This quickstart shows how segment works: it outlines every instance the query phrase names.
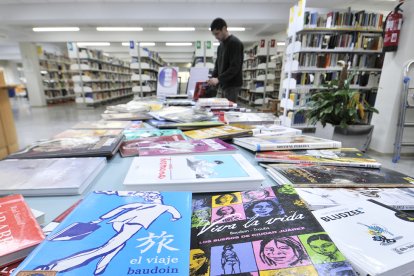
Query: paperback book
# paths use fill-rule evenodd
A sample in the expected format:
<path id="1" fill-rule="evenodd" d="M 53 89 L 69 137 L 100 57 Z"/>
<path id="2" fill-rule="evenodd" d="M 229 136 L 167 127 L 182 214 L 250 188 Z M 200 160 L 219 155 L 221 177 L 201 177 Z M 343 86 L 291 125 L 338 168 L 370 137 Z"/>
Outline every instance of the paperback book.
<path id="1" fill-rule="evenodd" d="M 0 194 L 5 195 L 5 194 L 18 193 L 27 196 L 41 196 L 74 195 L 81 194 L 92 182 L 95 178 L 106 165 L 106 158 L 100 157 L 94 157 L 92 158 L 61 158 L 39 159 L 22 159 L 24 160 L 13 159 L 0 161 L 0 177 L 2 180 L 0 183 Z"/>
<path id="2" fill-rule="evenodd" d="M 274 164 L 270 165 L 265 165 L 268 173 L 278 184 L 292 184 L 296 187 L 311 188 L 361 188 L 363 187 L 368 188 L 372 187 L 383 188 L 395 188 L 400 187 L 413 188 L 414 179 L 399 172 L 384 168 L 379 169 L 363 168 L 328 166 L 320 166 L 305 164 L 299 164 L 295 165 L 289 164 Z"/>
<path id="3" fill-rule="evenodd" d="M 165 155 L 188 154 L 198 154 L 221 153 L 233 153 L 237 151 L 237 148 L 219 139 L 203 139 L 199 140 L 195 140 L 167 141 L 143 141 L 138 143 L 138 148 L 139 156 L 154 156 Z"/>
<path id="4" fill-rule="evenodd" d="M 380 168 L 381 164 L 376 161 L 357 149 L 353 148 L 341 148 L 339 149 L 327 149 L 319 150 L 315 149 L 309 150 L 281 151 L 268 151 L 256 153 L 256 161 L 260 162 L 281 163 L 297 164 L 302 163 L 321 165 L 347 166 L 354 167 Z"/>
<path id="5" fill-rule="evenodd" d="M 168 193 L 152 192 L 110 191 L 96 191 L 86 197 L 66 218 L 19 266 L 12 275 L 34 275 L 50 273 L 54 275 L 138 275 L 188 275 L 189 267 L 190 228 L 191 218 L 191 194 L 186 192 L 172 192 Z"/>
<path id="6" fill-rule="evenodd" d="M 359 274 L 360 275 L 379 275 L 384 276 L 407 275 L 412 275 L 414 270 L 414 239 L 412 234 L 414 231 L 414 216 L 397 210 L 373 200 L 362 200 L 343 205 L 319 210 L 312 212 L 341 251 L 348 259 Z"/>
<path id="7" fill-rule="evenodd" d="M 139 139 L 143 139 L 156 137 L 169 136 L 175 135 L 182 136 L 183 140 L 186 137 L 184 136 L 182 131 L 177 129 L 162 129 L 164 130 L 158 129 L 136 129 L 134 130 L 124 130 L 123 133 L 125 137 L 125 141 L 127 141 Z"/>
<path id="8" fill-rule="evenodd" d="M 345 205 L 353 202 L 356 200 L 364 200 L 373 199 L 381 203 L 399 210 L 414 210 L 414 188 L 295 188 L 300 196 L 307 204 L 310 209 L 315 210 L 330 207 L 341 205 Z"/>
<path id="9" fill-rule="evenodd" d="M 24 149 L 10 155 L 6 158 L 13 159 L 27 159 L 73 157 L 112 157 L 117 151 L 123 139 L 123 135 L 121 134 L 116 136 L 75 137 L 71 138 L 59 138 L 41 141 L 39 141 L 29 146 Z"/>
<path id="10" fill-rule="evenodd" d="M 122 142 L 122 143 L 119 150 L 122 157 L 127 157 L 136 156 L 140 155 L 139 146 L 140 143 L 146 141 L 147 143 L 152 142 L 176 142 L 185 140 L 184 136 L 182 135 L 168 135 L 170 136 L 165 136 L 153 137 L 143 138 L 132 140 Z"/>
<path id="11" fill-rule="evenodd" d="M 295 136 L 268 136 L 252 137 L 236 138 L 232 141 L 236 144 L 243 147 L 255 152 L 260 151 L 280 150 L 303 149 L 316 149 L 341 148 L 341 142 L 309 136 L 301 135 Z"/>
<path id="12" fill-rule="evenodd" d="M 126 121 L 108 121 L 103 120 L 99 121 L 83 121 L 78 123 L 71 127 L 74 129 L 124 129 L 129 127 L 131 123 L 132 122 Z"/>
<path id="13" fill-rule="evenodd" d="M 193 207 L 191 231 L 190 275 L 246 275 L 250 276 L 291 275 L 338 275 L 356 275 L 354 270 L 295 192 L 294 188 L 289 185 L 283 185 L 246 191 L 193 196 Z"/>
<path id="14" fill-rule="evenodd" d="M 261 183 L 264 179 L 262 175 L 249 161 L 239 154 L 214 154 L 210 155 L 183 155 L 169 156 L 147 157 L 135 157 L 124 180 L 125 189 L 141 190 L 156 189 L 162 191 L 180 191 L 203 192 L 226 191 L 252 189 L 260 187 Z"/>
<path id="15" fill-rule="evenodd" d="M 1 246 L 0 257 L 0 266 L 4 266 L 15 262 L 24 258 L 44 239 L 44 235 L 34 216 L 24 200 L 23 196 L 19 194 L 15 194 L 0 198 L 0 242 Z"/>
<path id="16" fill-rule="evenodd" d="M 193 139 L 207 139 L 211 138 L 230 139 L 235 137 L 252 136 L 252 130 L 229 125 L 225 125 L 225 126 L 214 127 L 210 128 L 206 128 L 197 130 L 185 131 L 184 134 L 189 137 Z"/>
<path id="17" fill-rule="evenodd" d="M 245 112 L 235 112 L 229 111 L 231 112 L 225 112 L 224 117 L 225 122 L 228 124 L 240 123 L 245 124 L 274 124 L 275 122 L 279 122 L 279 121 L 278 117 L 277 117 L 271 113 L 267 113 Z"/>
<path id="18" fill-rule="evenodd" d="M 52 137 L 55 139 L 64 138 L 73 138 L 88 137 L 92 137 L 113 136 L 117 136 L 122 134 L 122 130 L 120 129 L 68 129 Z"/>

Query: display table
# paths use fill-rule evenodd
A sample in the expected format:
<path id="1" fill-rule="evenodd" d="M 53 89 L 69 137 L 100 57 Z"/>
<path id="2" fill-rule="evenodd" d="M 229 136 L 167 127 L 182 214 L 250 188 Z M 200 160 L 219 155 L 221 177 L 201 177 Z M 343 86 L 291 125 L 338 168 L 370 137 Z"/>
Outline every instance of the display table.
<path id="1" fill-rule="evenodd" d="M 29 206 L 40 211 L 45 212 L 45 223 L 47 224 L 77 201 L 82 198 L 91 191 L 98 190 L 126 190 L 123 184 L 122 184 L 132 161 L 133 157 L 122 158 L 118 153 L 109 160 L 107 165 L 102 171 L 94 180 L 87 190 L 82 195 L 72 196 L 59 196 L 37 197 L 24 197 Z M 258 164 L 254 159 L 254 154 L 242 148 L 238 147 L 239 151 L 235 152 L 241 154 L 253 164 L 265 178 L 262 185 L 266 187 L 270 186 L 275 184 L 268 176 L 264 168 L 258 165 Z"/>

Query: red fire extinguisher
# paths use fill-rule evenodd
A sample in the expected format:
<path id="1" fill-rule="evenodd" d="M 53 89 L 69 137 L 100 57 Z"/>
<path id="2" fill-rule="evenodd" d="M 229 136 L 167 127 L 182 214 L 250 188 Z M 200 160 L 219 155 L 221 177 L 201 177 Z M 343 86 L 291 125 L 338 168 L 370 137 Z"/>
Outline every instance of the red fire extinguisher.
<path id="1" fill-rule="evenodd" d="M 385 20 L 384 29 L 384 44 L 383 48 L 384 52 L 387 52 L 396 51 L 398 47 L 399 37 L 400 39 L 400 33 L 403 21 L 403 16 L 402 12 L 403 10 L 399 7 L 405 2 L 401 1 L 387 16 Z"/>

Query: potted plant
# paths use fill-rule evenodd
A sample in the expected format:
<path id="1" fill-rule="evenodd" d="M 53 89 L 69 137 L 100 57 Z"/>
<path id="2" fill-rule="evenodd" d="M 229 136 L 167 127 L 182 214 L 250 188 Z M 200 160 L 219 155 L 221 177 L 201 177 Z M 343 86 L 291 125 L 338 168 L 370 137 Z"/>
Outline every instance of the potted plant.
<path id="1" fill-rule="evenodd" d="M 344 146 L 353 146 L 365 151 L 369 144 L 373 128 L 373 126 L 366 123 L 369 112 L 373 112 L 378 113 L 378 110 L 371 106 L 365 99 L 361 92 L 355 89 L 350 89 L 350 83 L 354 75 L 348 75 L 348 68 L 344 61 L 337 62 L 342 68 L 339 79 L 331 81 L 326 85 L 326 89 L 319 91 L 312 95 L 305 111 L 305 115 L 311 124 L 317 124 L 315 135 L 324 138 L 340 140 Z M 358 140 L 361 145 L 361 137 L 346 137 L 349 136 L 361 136 L 365 137 L 363 145 L 357 146 L 350 140 Z"/>

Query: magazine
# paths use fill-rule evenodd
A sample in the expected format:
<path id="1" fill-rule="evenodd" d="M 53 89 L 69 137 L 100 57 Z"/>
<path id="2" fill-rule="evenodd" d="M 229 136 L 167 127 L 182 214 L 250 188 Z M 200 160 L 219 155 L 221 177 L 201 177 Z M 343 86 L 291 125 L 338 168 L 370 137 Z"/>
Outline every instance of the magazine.
<path id="1" fill-rule="evenodd" d="M 291 185 L 278 186 L 240 192 L 219 193 L 193 196 L 193 205 L 191 236 L 190 267 L 190 275 L 246 275 L 252 276 L 266 275 L 335 275 L 341 273 L 340 275 L 356 275 L 351 266 L 330 239 L 328 235 L 299 198 Z"/>
<path id="2" fill-rule="evenodd" d="M 286 163 L 293 164 L 304 163 L 320 165 L 327 165 L 344 166 L 357 167 L 380 168 L 381 164 L 376 161 L 357 149 L 353 148 L 341 148 L 337 149 L 318 149 L 286 151 L 268 151 L 256 153 L 256 161 L 260 162 L 281 163 Z"/>
<path id="3" fill-rule="evenodd" d="M 305 164 L 299 164 L 295 165 L 291 164 L 275 164 L 270 166 L 265 165 L 270 176 L 279 184 L 292 184 L 296 187 L 311 188 L 319 187 L 320 188 L 354 188 L 371 187 L 384 188 L 403 187 L 412 188 L 414 183 L 414 179 L 399 172 L 384 168 L 379 169 L 329 166 L 320 166 Z"/>
<path id="4" fill-rule="evenodd" d="M 126 189 L 142 190 L 155 189 L 165 191 L 180 191 L 203 192 L 226 191 L 250 189 L 258 188 L 264 179 L 262 175 L 249 161 L 239 154 L 223 154 L 221 155 L 214 154 L 210 155 L 184 155 L 168 156 L 146 157 L 135 157 L 125 178 L 124 183 Z"/>

